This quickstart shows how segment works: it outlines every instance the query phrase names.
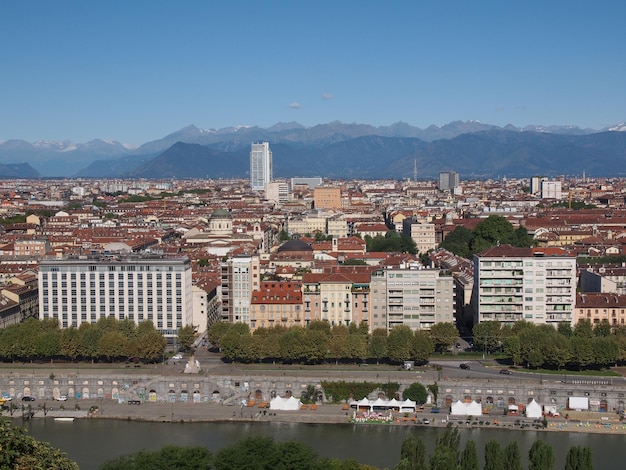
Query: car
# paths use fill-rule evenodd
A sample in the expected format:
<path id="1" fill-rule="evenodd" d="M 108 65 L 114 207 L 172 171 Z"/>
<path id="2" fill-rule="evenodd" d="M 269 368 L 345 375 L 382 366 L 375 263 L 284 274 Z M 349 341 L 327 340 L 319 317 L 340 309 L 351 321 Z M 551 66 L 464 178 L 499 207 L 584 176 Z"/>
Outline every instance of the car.
<path id="1" fill-rule="evenodd" d="M 465 363 L 463 363 L 459 365 L 460 368 L 466 370 L 470 370 L 470 365 Z"/>
<path id="2" fill-rule="evenodd" d="M 68 397 L 64 395 L 61 395 L 55 399 L 58 401 L 67 401 Z"/>
<path id="3" fill-rule="evenodd" d="M 506 375 L 512 375 L 512 371 L 511 371 L 507 369 L 502 369 L 498 372 L 501 374 Z"/>
<path id="4" fill-rule="evenodd" d="M 456 343 L 456 348 L 459 349 L 461 348 L 461 344 L 460 343 Z"/>
<path id="5" fill-rule="evenodd" d="M 141 403 L 141 401 L 139 400 L 130 399 L 127 401 L 128 405 L 140 405 Z"/>
<path id="6" fill-rule="evenodd" d="M 30 396 L 24 396 L 23 398 L 22 396 L 22 401 L 35 401 L 35 398 Z"/>
<path id="7" fill-rule="evenodd" d="M 434 407 L 431 409 L 431 413 L 436 413 L 434 414 L 440 413 L 440 409 L 436 407 Z"/>
<path id="8" fill-rule="evenodd" d="M 183 357 L 182 354 L 177 354 L 173 356 L 172 359 L 176 360 L 180 360 L 184 358 Z"/>
<path id="9" fill-rule="evenodd" d="M 423 424 L 427 425 L 431 423 L 430 422 L 426 417 L 423 421 Z"/>

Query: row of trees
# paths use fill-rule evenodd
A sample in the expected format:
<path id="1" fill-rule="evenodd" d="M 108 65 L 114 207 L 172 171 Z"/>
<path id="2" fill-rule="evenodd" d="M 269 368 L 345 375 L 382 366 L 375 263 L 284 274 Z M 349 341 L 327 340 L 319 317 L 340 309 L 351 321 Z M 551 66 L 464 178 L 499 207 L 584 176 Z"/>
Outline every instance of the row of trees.
<path id="1" fill-rule="evenodd" d="M 514 229 L 511 223 L 504 217 L 492 215 L 477 225 L 473 231 L 461 226 L 449 233 L 440 245 L 440 248 L 443 248 L 461 257 L 467 258 L 488 248 L 497 244 L 508 244 L 517 247 L 529 247 L 533 245 L 533 239 L 527 232 L 525 228 L 521 227 Z"/>
<path id="2" fill-rule="evenodd" d="M 522 365 L 528 368 L 545 368 L 559 370 L 563 368 L 579 369 L 597 369 L 611 366 L 626 359 L 626 327 L 613 328 L 606 320 L 593 326 L 587 319 L 581 319 L 573 329 L 569 323 L 560 323 L 556 329 L 550 325 L 538 325 L 524 321 L 519 321 L 510 326 L 503 326 L 498 322 L 483 322 L 474 326 L 473 333 L 475 347 L 491 352 L 501 350 L 510 357 L 514 365 Z"/>
<path id="3" fill-rule="evenodd" d="M 376 329 L 370 335 L 366 324 L 352 324 L 348 327 L 341 325 L 332 326 L 326 321 L 313 321 L 306 327 L 284 327 L 260 328 L 251 333 L 247 324 L 216 323 L 208 329 L 208 338 L 214 347 L 220 348 L 226 360 L 237 362 L 260 362 L 264 361 L 313 364 L 328 361 L 358 362 L 370 359 L 377 362 L 386 361 L 393 363 L 401 363 L 406 360 L 413 360 L 419 363 L 426 362 L 444 336 L 422 331 L 413 332 L 409 326 L 399 326 L 388 332 L 384 329 Z M 453 325 L 449 323 L 447 327 L 440 327 L 435 331 L 447 329 L 452 340 L 445 339 L 453 345 L 457 335 Z"/>
<path id="4" fill-rule="evenodd" d="M 145 451 L 106 462 L 100 470 L 159 470 L 165 468 L 175 468 L 179 470 L 228 470 L 253 468 L 257 469 L 344 470 L 377 470 L 376 467 L 362 464 L 352 458 L 347 460 L 319 458 L 308 445 L 292 441 L 277 443 L 270 437 L 246 437 L 235 444 L 217 451 L 214 455 L 205 447 L 189 447 L 167 446 L 158 451 Z M 480 465 L 474 440 L 469 440 L 461 452 L 460 445 L 460 436 L 458 428 L 449 425 L 438 437 L 434 451 L 429 457 L 422 439 L 411 435 L 403 441 L 400 453 L 400 461 L 392 470 L 480 470 Z M 520 470 L 524 468 L 520 449 L 517 441 L 513 441 L 503 448 L 497 440 L 490 440 L 485 446 L 483 470 Z M 539 439 L 531 447 L 528 454 L 528 470 L 553 470 L 555 461 L 554 449 Z M 565 470 L 593 470 L 592 453 L 588 446 L 571 446 L 566 457 Z"/>
<path id="5" fill-rule="evenodd" d="M 148 362 L 153 362 L 162 358 L 167 344 L 165 339 L 155 328 L 152 322 L 147 321 L 136 325 L 132 320 L 118 320 L 113 317 L 105 317 L 94 324 L 82 323 L 79 328 L 60 329 L 57 319 L 47 319 L 43 320 L 29 319 L 22 323 L 12 325 L 0 330 L 0 358 L 13 361 L 18 360 L 24 361 L 64 359 L 69 360 L 112 361 L 136 358 Z M 179 345 L 190 346 L 194 339 L 193 330 L 190 326 L 179 329 Z"/>
<path id="6" fill-rule="evenodd" d="M 439 435 L 434 451 L 427 460 L 426 448 L 421 439 L 410 436 L 402 442 L 400 463 L 393 470 L 480 470 L 480 466 L 475 443 L 471 440 L 467 441 L 462 453 L 460 447 L 460 434 L 458 428 L 454 427 L 449 423 L 444 433 Z M 485 444 L 483 470 L 523 470 L 521 451 L 517 441 L 513 441 L 503 448 L 497 440 L 491 440 Z M 555 456 L 553 448 L 539 439 L 531 447 L 528 454 L 528 470 L 554 470 Z M 569 449 L 566 459 L 565 470 L 593 470 L 592 455 L 590 447 L 586 446 L 574 446 Z"/>

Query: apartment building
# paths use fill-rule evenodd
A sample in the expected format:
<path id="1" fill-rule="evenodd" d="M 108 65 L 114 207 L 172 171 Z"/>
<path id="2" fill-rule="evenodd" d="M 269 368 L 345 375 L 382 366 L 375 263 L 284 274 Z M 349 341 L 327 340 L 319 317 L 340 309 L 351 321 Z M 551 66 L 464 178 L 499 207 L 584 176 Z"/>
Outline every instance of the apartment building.
<path id="1" fill-rule="evenodd" d="M 371 278 L 371 329 L 385 328 L 389 331 L 397 326 L 406 325 L 415 330 L 428 330 L 436 323 L 444 322 L 455 323 L 454 281 L 452 275 L 443 275 L 443 271 L 436 269 L 402 269 L 381 269 L 373 272 Z"/>
<path id="2" fill-rule="evenodd" d="M 426 253 L 430 250 L 436 248 L 436 242 L 435 225 L 432 223 L 420 222 L 414 217 L 404 218 L 402 225 L 402 231 L 404 234 L 409 236 L 415 241 L 418 253 Z"/>
<path id="3" fill-rule="evenodd" d="M 341 209 L 341 188 L 332 186 L 317 186 L 314 190 L 314 207 L 317 209 Z"/>
<path id="4" fill-rule="evenodd" d="M 593 326 L 606 320 L 612 327 L 623 327 L 626 323 L 626 295 L 620 295 L 605 293 L 585 293 L 576 295 L 576 301 L 573 324 L 575 324 L 582 319 L 589 320 Z"/>
<path id="5" fill-rule="evenodd" d="M 294 326 L 305 326 L 305 319 L 303 313 L 302 283 L 296 281 L 282 282 L 276 281 L 260 282 L 260 289 L 252 292 L 250 311 L 250 329 L 253 331 L 259 328 L 267 328 L 279 325 L 288 328 Z"/>
<path id="6" fill-rule="evenodd" d="M 303 294 L 305 323 L 308 324 L 312 320 L 327 320 L 332 326 L 337 325 L 348 326 L 353 323 L 369 322 L 370 273 L 368 269 L 354 269 L 352 270 L 338 270 L 321 273 L 308 273 L 303 276 Z"/>
<path id="7" fill-rule="evenodd" d="M 555 325 L 562 321 L 572 323 L 576 298 L 576 256 L 558 247 L 532 248 L 517 248 L 506 245 L 492 247 L 474 256 L 474 288 L 472 298 L 474 310 L 474 324 L 486 321 L 498 321 L 504 324 L 511 324 L 517 321 L 524 320 L 534 323 Z"/>
<path id="8" fill-rule="evenodd" d="M 162 256 L 126 255 L 122 256 L 84 256 L 41 260 L 39 274 L 39 319 L 56 318 L 62 328 L 78 327 L 83 323 L 96 323 L 100 318 L 113 317 L 119 320 L 129 319 L 138 324 L 144 321 L 152 321 L 157 330 L 167 338 L 175 338 L 180 327 L 193 325 L 191 264 L 188 258 L 170 258 Z"/>
<path id="9" fill-rule="evenodd" d="M 259 289 L 260 283 L 260 260 L 258 255 L 237 255 L 224 262 L 221 267 L 222 311 L 222 320 L 232 323 L 240 322 L 250 324 L 250 303 L 252 292 Z"/>

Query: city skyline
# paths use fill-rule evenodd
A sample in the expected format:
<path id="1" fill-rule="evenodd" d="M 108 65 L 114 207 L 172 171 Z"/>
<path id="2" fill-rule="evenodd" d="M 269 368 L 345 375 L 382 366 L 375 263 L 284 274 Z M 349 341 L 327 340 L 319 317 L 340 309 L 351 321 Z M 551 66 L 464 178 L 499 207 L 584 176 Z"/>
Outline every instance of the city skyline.
<path id="1" fill-rule="evenodd" d="M 453 1 L 386 5 L 374 1 L 330 3 L 268 5 L 245 1 L 235 4 L 116 2 L 86 6 L 79 2 L 54 3 L 34 2 L 5 2 L 0 10 L 0 33 L 8 46 L 0 54 L 3 64 L 3 86 L 0 96 L 0 139 L 47 140 L 86 142 L 100 137 L 138 146 L 192 123 L 204 129 L 244 125 L 270 126 L 276 123 L 296 121 L 306 126 L 335 121 L 388 125 L 400 120 L 419 127 L 442 125 L 455 120 L 475 120 L 496 125 L 573 125 L 598 129 L 624 122 L 626 65 L 621 61 L 626 4 L 610 0 L 591 6 L 583 2 L 527 2 L 516 6 L 489 1 L 471 5 Z"/>

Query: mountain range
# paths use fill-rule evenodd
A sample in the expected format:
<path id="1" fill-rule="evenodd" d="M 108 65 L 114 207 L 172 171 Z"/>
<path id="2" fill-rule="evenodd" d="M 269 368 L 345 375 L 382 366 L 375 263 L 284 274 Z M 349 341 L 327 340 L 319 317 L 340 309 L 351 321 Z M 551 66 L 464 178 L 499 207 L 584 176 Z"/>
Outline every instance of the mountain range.
<path id="1" fill-rule="evenodd" d="M 601 130 L 583 129 L 573 126 L 530 126 L 519 128 L 509 125 L 502 127 L 471 121 L 455 121 L 443 126 L 432 126 L 422 129 L 401 122 L 388 126 L 376 127 L 362 124 L 334 122 L 307 127 L 294 122 L 277 124 L 268 128 L 239 126 L 221 129 L 201 129 L 191 125 L 157 140 L 133 148 L 115 141 L 94 140 L 85 144 L 66 142 L 8 140 L 0 143 L 0 178 L 64 177 L 123 178 L 221 178 L 248 177 L 250 144 L 259 141 L 269 141 L 273 156 L 274 177 L 319 176 L 334 178 L 411 178 L 416 163 L 419 178 L 433 178 L 441 171 L 453 169 L 468 179 L 501 176 L 520 177 L 533 175 L 580 174 L 584 171 L 590 176 L 626 175 L 626 123 Z"/>

